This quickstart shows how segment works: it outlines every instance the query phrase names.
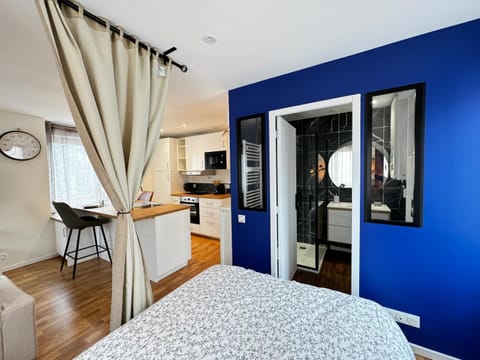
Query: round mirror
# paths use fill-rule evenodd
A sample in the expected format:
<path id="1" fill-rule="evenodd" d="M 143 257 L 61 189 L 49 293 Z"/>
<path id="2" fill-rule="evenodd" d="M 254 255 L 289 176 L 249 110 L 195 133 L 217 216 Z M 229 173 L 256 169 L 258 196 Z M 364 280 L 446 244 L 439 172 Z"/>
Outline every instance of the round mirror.
<path id="1" fill-rule="evenodd" d="M 341 147 L 334 152 L 331 156 L 329 160 L 328 166 L 328 170 L 329 176 L 334 185 L 338 187 L 342 186 L 346 188 L 352 188 L 352 144 L 346 144 Z"/>
<path id="2" fill-rule="evenodd" d="M 328 170 L 329 176 L 334 185 L 338 187 L 342 185 L 346 188 L 352 188 L 352 146 L 350 142 L 349 144 L 344 145 L 338 149 L 331 155 L 328 166 Z M 372 149 L 372 164 L 371 168 L 372 174 L 372 180 L 375 180 L 377 187 L 383 186 L 383 184 L 388 177 L 389 167 L 386 150 L 378 146 L 374 146 Z"/>
<path id="3" fill-rule="evenodd" d="M 318 183 L 319 183 L 324 179 L 326 170 L 326 166 L 325 161 L 321 154 L 318 154 Z"/>

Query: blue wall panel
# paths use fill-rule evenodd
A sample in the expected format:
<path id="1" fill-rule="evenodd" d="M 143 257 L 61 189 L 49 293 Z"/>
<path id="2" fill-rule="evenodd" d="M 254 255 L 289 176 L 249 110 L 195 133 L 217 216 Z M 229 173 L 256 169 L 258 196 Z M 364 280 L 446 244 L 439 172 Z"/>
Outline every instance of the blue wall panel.
<path id="1" fill-rule="evenodd" d="M 266 273 L 270 273 L 270 212 L 239 211 L 237 195 L 236 118 L 264 112 L 267 118 L 270 110 L 348 95 L 367 92 L 426 81 L 424 181 L 424 225 L 418 228 L 366 223 L 361 218 L 361 235 L 360 296 L 376 300 L 383 305 L 421 316 L 421 329 L 403 327 L 409 341 L 448 354 L 466 359 L 480 359 L 480 161 L 479 156 L 480 131 L 480 19 L 327 63 L 229 91 L 232 162 L 233 263 Z M 247 215 L 247 223 L 239 224 L 236 220 L 239 213 Z M 362 115 L 362 134 L 364 127 L 364 120 Z"/>

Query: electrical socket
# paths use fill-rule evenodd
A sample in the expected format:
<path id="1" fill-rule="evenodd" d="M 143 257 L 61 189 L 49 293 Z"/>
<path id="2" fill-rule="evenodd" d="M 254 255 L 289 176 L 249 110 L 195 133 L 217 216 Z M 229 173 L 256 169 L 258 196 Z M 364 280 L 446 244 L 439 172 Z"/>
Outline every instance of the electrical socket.
<path id="1" fill-rule="evenodd" d="M 385 308 L 396 322 L 404 324 L 410 326 L 418 328 L 420 328 L 420 317 L 416 315 L 411 314 L 388 308 Z"/>
<path id="2" fill-rule="evenodd" d="M 6 253 L 0 253 L 0 260 L 3 261 L 7 260 L 8 256 L 8 254 Z"/>

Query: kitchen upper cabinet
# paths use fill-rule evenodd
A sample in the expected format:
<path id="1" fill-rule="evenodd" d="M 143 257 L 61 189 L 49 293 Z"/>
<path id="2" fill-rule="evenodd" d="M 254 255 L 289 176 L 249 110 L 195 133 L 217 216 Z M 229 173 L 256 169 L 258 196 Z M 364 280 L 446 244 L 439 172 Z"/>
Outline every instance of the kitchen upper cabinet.
<path id="1" fill-rule="evenodd" d="M 214 151 L 226 150 L 223 137 L 222 136 L 222 132 L 217 132 L 213 133 L 203 134 L 205 146 L 204 150 L 205 152 Z"/>
<path id="2" fill-rule="evenodd" d="M 185 156 L 186 170 L 205 170 L 205 159 L 204 152 L 219 151 L 225 150 L 227 153 L 227 170 L 229 167 L 229 132 L 214 132 L 216 133 L 211 133 L 193 136 L 185 138 Z M 179 157 L 179 162 L 184 160 Z"/>
<path id="3" fill-rule="evenodd" d="M 203 135 L 196 135 L 198 136 L 193 136 L 185 138 L 186 165 L 186 170 L 205 170 L 204 154 L 205 150 L 205 140 L 204 142 L 205 136 Z"/>
<path id="4" fill-rule="evenodd" d="M 160 139 L 153 156 L 153 164 L 152 170 L 157 171 L 166 171 L 170 170 L 171 163 L 176 161 L 176 139 L 166 138 L 164 139 Z M 175 146 L 172 145 L 175 141 Z"/>
<path id="5" fill-rule="evenodd" d="M 160 139 L 143 180 L 142 185 L 143 189 L 154 191 L 153 201 L 163 203 L 171 203 L 170 193 L 181 192 L 183 188 L 183 182 L 177 168 L 177 140 L 172 138 L 163 138 L 165 139 Z"/>

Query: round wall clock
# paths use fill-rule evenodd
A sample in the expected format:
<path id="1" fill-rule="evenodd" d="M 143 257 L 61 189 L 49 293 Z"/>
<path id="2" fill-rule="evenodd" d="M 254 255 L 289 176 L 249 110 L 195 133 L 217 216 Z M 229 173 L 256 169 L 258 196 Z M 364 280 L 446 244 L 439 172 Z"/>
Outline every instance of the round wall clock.
<path id="1" fill-rule="evenodd" d="M 33 135 L 27 132 L 18 129 L 16 130 L 8 131 L 0 135 L 0 152 L 7 157 L 11 159 L 23 161 L 33 159 L 40 153 L 41 149 L 40 141 Z"/>

